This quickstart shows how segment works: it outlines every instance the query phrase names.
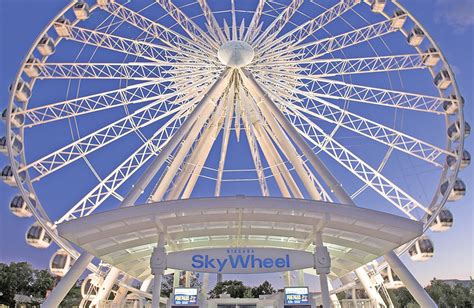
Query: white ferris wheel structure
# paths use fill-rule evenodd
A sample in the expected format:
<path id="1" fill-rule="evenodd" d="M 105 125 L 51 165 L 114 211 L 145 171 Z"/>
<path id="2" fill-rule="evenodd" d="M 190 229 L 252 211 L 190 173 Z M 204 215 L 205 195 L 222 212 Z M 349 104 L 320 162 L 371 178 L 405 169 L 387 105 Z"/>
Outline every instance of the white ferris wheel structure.
<path id="1" fill-rule="evenodd" d="M 274 247 L 312 251 L 319 246 L 327 247 L 333 263 L 328 280 L 337 279 L 343 285 L 337 292 L 362 287 L 378 308 L 391 306 L 384 289 L 405 285 L 423 307 L 434 304 L 397 257 L 407 252 L 415 262 L 432 258 L 435 246 L 425 233 L 447 231 L 453 224 L 453 216 L 446 205 L 465 196 L 466 186 L 458 175 L 470 162 L 470 155 L 464 148 L 464 139 L 471 131 L 463 116 L 463 100 L 452 70 L 438 45 L 425 29 L 397 0 L 218 0 L 72 1 L 46 26 L 28 52 L 11 87 L 9 104 L 2 114 L 7 133 L 0 141 L 0 150 L 9 156 L 10 164 L 1 168 L 3 181 L 20 191 L 10 202 L 10 211 L 20 217 L 32 217 L 34 222 L 26 233 L 27 244 L 44 249 L 55 243 L 60 248 L 51 258 L 51 271 L 62 278 L 45 305 L 56 306 L 84 271 L 90 272 L 83 289 L 84 305 L 97 306 L 113 293 L 117 304 L 123 302 L 128 291 L 148 299 L 154 274 L 149 265 L 151 255 L 161 244 L 168 252 L 217 247 Z M 133 281 L 143 282 L 140 290 L 131 286 Z M 411 222 L 420 228 L 418 233 L 410 229 Z M 286 274 L 287 284 L 292 285 L 290 274 Z"/>

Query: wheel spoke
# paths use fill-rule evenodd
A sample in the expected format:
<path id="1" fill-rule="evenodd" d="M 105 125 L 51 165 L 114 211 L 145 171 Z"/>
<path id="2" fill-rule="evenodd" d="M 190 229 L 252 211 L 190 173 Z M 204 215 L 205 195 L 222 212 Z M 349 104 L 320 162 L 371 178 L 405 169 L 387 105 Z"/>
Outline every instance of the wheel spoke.
<path id="1" fill-rule="evenodd" d="M 56 223 L 58 224 L 70 220 L 90 215 L 98 207 L 108 198 L 112 195 L 116 193 L 117 189 L 122 185 L 151 158 L 157 155 L 170 139 L 192 110 L 188 109 L 180 112 L 158 130 L 152 138 L 142 145 L 127 159 L 96 186 L 84 197 L 77 203 L 61 218 Z"/>
<path id="2" fill-rule="evenodd" d="M 348 11 L 361 2 L 361 0 L 342 0 L 337 4 L 316 17 L 302 24 L 296 28 L 270 42 L 262 48 L 259 52 L 261 54 L 279 44 L 281 44 L 278 49 L 283 46 L 293 46 L 298 45 L 305 41 L 309 37 Z"/>
<path id="3" fill-rule="evenodd" d="M 257 31 L 260 23 L 260 21 L 266 1 L 267 0 L 259 0 L 251 21 L 246 32 L 244 37 L 244 41 L 250 42 L 254 40 L 259 31 Z"/>
<path id="4" fill-rule="evenodd" d="M 181 27 L 199 46 L 205 50 L 208 49 L 209 45 L 213 46 L 216 51 L 219 47 L 213 39 L 211 38 L 197 25 L 179 8 L 175 5 L 169 0 L 155 0 L 160 6 L 168 12 L 168 13 Z"/>
<path id="5" fill-rule="evenodd" d="M 331 136 L 327 134 L 313 122 L 301 114 L 302 113 L 291 106 L 288 109 L 287 116 L 304 138 L 314 145 L 318 147 L 362 181 L 412 219 L 416 219 L 412 211 L 418 208 L 429 214 L 431 212 L 411 196 L 393 183 L 376 170 L 345 147 L 339 143 Z"/>
<path id="6" fill-rule="evenodd" d="M 214 15 L 214 14 L 208 5 L 207 0 L 197 0 L 204 14 L 205 19 L 206 17 L 207 24 L 211 33 L 218 39 L 220 43 L 224 43 L 227 40 Z"/>
<path id="7" fill-rule="evenodd" d="M 304 0 L 292 0 L 290 4 L 286 7 L 280 15 L 275 18 L 271 24 L 267 27 L 263 33 L 258 36 L 253 44 L 254 48 L 258 50 L 258 46 L 259 47 L 266 44 L 271 41 L 276 37 L 297 11 L 299 7 L 303 4 Z"/>
<path id="8" fill-rule="evenodd" d="M 52 153 L 29 164 L 21 169 L 21 171 L 25 170 L 34 171 L 38 174 L 32 181 L 36 181 L 45 176 L 71 163 L 112 142 L 141 128 L 163 119 L 181 110 L 189 108 L 195 104 L 196 98 L 189 101 L 188 95 L 179 97 L 179 93 L 173 93 L 174 101 L 170 104 L 171 99 L 167 96 L 139 109 L 133 113 L 98 130 Z"/>
<path id="9" fill-rule="evenodd" d="M 283 102 L 285 107 L 291 106 L 306 114 L 340 126 L 376 141 L 399 150 L 415 157 L 426 161 L 441 168 L 445 162 L 438 162 L 439 158 L 445 155 L 449 156 L 454 155 L 449 151 L 445 150 L 409 135 L 401 132 L 368 119 L 344 109 L 321 98 L 311 92 L 301 92 L 300 94 L 308 98 L 304 100 L 297 99 L 290 103 Z"/>
<path id="10" fill-rule="evenodd" d="M 189 57 L 194 58 L 198 58 L 202 60 L 210 60 L 209 55 L 216 56 L 208 49 L 204 54 L 201 47 L 191 40 L 157 22 L 151 20 L 119 3 L 112 2 L 103 8 L 111 14 L 119 18 L 149 34 L 153 37 L 158 39 L 172 49 L 177 53 L 184 54 Z"/>

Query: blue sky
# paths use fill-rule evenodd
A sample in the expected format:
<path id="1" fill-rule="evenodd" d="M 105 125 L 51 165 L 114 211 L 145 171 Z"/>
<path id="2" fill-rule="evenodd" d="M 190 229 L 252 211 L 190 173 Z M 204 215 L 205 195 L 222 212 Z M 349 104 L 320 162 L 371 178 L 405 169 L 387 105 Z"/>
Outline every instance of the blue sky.
<path id="1" fill-rule="evenodd" d="M 469 122 L 473 123 L 474 77 L 474 64 L 472 60 L 474 48 L 474 8 L 471 0 L 418 0 L 414 1 L 400 0 L 420 21 L 428 30 L 441 47 L 448 60 L 457 75 L 458 83 L 466 102 L 465 114 Z M 3 110 L 8 99 L 8 89 L 24 56 L 39 32 L 60 9 L 70 1 L 47 0 L 39 2 L 34 0 L 2 0 L 0 4 L 0 87 L 0 104 Z M 449 206 L 455 217 L 455 226 L 449 232 L 431 235 L 435 245 L 436 253 L 433 259 L 424 263 L 417 263 L 407 260 L 406 264 L 425 285 L 432 277 L 465 279 L 474 274 L 473 254 L 474 230 L 472 225 L 474 205 L 472 195 L 469 191 L 467 197 Z M 56 248 L 39 250 L 26 245 L 24 238 L 25 232 L 32 221 L 28 219 L 19 219 L 9 213 L 7 204 L 16 191 L 4 185 L 0 185 L 0 262 L 27 260 L 37 267 L 46 267 L 50 257 Z M 473 185 L 472 167 L 461 174 L 469 189 Z M 49 188 L 56 193 L 50 195 L 53 199 L 55 195 L 67 194 L 67 190 L 61 191 L 60 180 L 56 180 L 59 185 Z M 466 142 L 466 149 L 474 151 L 472 137 Z M 7 163 L 3 155 L 0 159 L 1 166 Z M 0 132 L 3 133 L 4 128 L 0 127 Z"/>

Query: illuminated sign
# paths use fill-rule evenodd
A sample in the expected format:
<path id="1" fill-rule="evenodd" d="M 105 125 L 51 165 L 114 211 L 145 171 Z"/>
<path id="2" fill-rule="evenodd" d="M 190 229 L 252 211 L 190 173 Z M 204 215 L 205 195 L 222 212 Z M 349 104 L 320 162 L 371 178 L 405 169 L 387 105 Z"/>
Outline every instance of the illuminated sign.
<path id="1" fill-rule="evenodd" d="M 307 287 L 288 287 L 290 288 L 285 288 L 284 292 L 285 300 L 285 305 L 308 305 L 310 304 L 309 297 L 309 292 Z"/>
<path id="2" fill-rule="evenodd" d="M 198 305 L 198 289 L 196 288 L 175 288 L 174 291 L 173 305 L 191 305 L 195 306 Z"/>
<path id="3" fill-rule="evenodd" d="M 220 249 L 203 249 L 174 252 L 168 253 L 167 264 L 168 268 L 172 268 L 198 272 L 237 274 L 262 273 L 290 271 L 299 269 L 310 268 L 314 266 L 314 261 L 313 254 L 309 252 L 274 248 L 224 248 Z"/>

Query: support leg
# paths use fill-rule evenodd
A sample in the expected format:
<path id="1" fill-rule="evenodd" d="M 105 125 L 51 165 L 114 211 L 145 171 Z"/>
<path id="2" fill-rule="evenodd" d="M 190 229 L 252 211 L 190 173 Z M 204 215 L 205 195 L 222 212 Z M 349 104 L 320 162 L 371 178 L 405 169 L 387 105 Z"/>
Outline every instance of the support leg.
<path id="1" fill-rule="evenodd" d="M 94 256 L 88 253 L 84 252 L 76 261 L 67 273 L 61 280 L 57 286 L 53 290 L 46 299 L 40 307 L 46 308 L 51 307 L 58 307 L 64 298 L 80 277 L 94 257 Z"/>
<path id="2" fill-rule="evenodd" d="M 329 291 L 327 275 L 330 273 L 331 261 L 327 248 L 324 245 L 321 232 L 317 232 L 315 238 L 315 251 L 314 255 L 315 263 L 315 267 L 316 271 L 319 276 L 320 280 L 320 284 L 323 306 L 325 308 L 331 308 L 330 302 L 331 303 Z"/>
<path id="3" fill-rule="evenodd" d="M 437 307 L 436 303 L 433 300 L 406 267 L 401 261 L 397 255 L 393 252 L 390 252 L 383 256 L 391 268 L 398 276 L 415 299 L 422 308 L 428 308 Z"/>

